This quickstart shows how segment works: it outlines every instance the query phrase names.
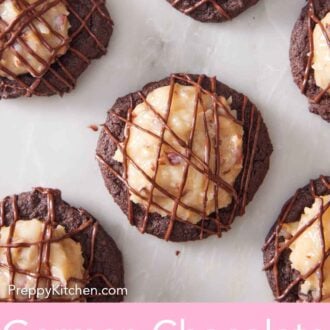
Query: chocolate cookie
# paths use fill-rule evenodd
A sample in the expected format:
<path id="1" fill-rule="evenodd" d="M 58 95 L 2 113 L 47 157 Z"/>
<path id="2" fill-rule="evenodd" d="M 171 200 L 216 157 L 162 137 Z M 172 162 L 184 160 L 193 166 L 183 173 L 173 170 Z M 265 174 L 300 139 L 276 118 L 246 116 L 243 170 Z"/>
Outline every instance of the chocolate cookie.
<path id="1" fill-rule="evenodd" d="M 244 214 L 246 205 L 250 202 L 268 171 L 272 146 L 267 130 L 260 113 L 247 97 L 235 91 L 217 80 L 203 75 L 173 74 L 168 78 L 146 85 L 142 90 L 118 99 L 109 112 L 98 142 L 97 157 L 106 186 L 116 202 L 127 215 L 131 224 L 140 230 L 166 240 L 183 241 L 202 239 L 214 234 L 221 236 L 222 232 L 229 230 L 235 216 Z"/>
<path id="2" fill-rule="evenodd" d="M 330 66 L 328 58 L 330 57 L 330 0 L 308 0 L 307 4 L 303 9 L 294 27 L 291 39 L 290 58 L 293 77 L 301 92 L 307 96 L 309 101 L 309 108 L 311 112 L 318 114 L 327 121 L 330 122 Z"/>
<path id="3" fill-rule="evenodd" d="M 199 21 L 204 22 L 222 22 L 230 20 L 237 16 L 243 12 L 250 7 L 256 4 L 260 0 L 192 0 L 167 0 L 172 6 L 180 11 L 185 14 Z"/>
<path id="4" fill-rule="evenodd" d="M 121 253 L 112 239 L 92 216 L 83 209 L 77 209 L 62 201 L 60 190 L 37 188 L 30 192 L 22 193 L 16 196 L 7 197 L 0 202 L 0 301 L 62 301 L 119 302 L 123 300 L 124 291 L 120 292 L 117 288 L 124 288 L 124 273 Z M 54 291 L 48 296 L 40 291 L 39 294 L 22 293 L 22 288 L 55 288 L 55 287 L 64 289 L 60 291 Z M 10 290 L 11 283 L 15 286 L 15 290 Z M 68 288 L 79 288 L 70 292 Z"/>
<path id="5" fill-rule="evenodd" d="M 297 190 L 294 196 L 286 202 L 275 224 L 271 229 L 268 235 L 263 249 L 265 270 L 273 293 L 278 302 L 288 302 L 305 301 L 309 302 L 330 301 L 330 273 L 330 208 L 330 177 L 321 176 L 319 179 L 311 181 L 309 185 Z"/>
<path id="6" fill-rule="evenodd" d="M 98 58 L 105 54 L 113 29 L 113 24 L 103 0 L 99 1 L 89 0 L 56 1 L 44 0 L 39 1 L 33 0 L 9 0 L 0 3 L 0 98 L 15 98 L 21 96 L 48 96 L 56 94 L 62 95 L 70 91 L 75 87 L 77 79 L 90 63 L 92 59 Z"/>

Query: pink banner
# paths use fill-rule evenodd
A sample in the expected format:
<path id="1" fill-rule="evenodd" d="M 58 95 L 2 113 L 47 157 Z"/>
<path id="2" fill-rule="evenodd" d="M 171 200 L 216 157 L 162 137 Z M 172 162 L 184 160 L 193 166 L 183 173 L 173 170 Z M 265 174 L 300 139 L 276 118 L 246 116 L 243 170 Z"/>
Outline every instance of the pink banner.
<path id="1" fill-rule="evenodd" d="M 329 305 L 312 304 L 186 304 L 73 304 L 2 304 L 0 318 L 0 330 L 7 330 L 330 330 L 329 313 Z"/>

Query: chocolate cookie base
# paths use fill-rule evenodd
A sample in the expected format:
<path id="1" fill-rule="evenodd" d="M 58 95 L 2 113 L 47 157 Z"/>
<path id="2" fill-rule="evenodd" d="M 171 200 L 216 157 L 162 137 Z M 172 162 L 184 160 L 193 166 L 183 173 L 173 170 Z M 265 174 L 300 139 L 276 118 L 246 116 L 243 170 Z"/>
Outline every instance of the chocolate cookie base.
<path id="1" fill-rule="evenodd" d="M 224 22 L 234 18 L 239 15 L 250 7 L 256 4 L 260 0 L 218 0 L 204 1 L 202 4 L 200 0 L 167 0 L 173 7 L 196 20 L 203 22 Z"/>
<path id="2" fill-rule="evenodd" d="M 96 59 L 105 54 L 113 29 L 113 24 L 104 1 L 98 1 L 98 4 L 91 0 L 72 0 L 66 4 L 70 14 L 68 18 L 71 26 L 69 32 L 69 38 L 71 38 L 67 52 L 53 63 L 41 78 L 36 78 L 29 74 L 20 75 L 13 80 L 4 77 L 0 77 L 0 99 L 16 98 L 22 96 L 49 96 L 57 94 L 62 95 L 69 92 L 74 89 L 78 78 L 88 66 L 92 59 Z"/>
<path id="3" fill-rule="evenodd" d="M 279 224 L 282 219 L 286 219 L 285 223 L 289 223 L 298 221 L 303 213 L 305 207 L 311 207 L 315 200 L 314 194 L 320 196 L 330 194 L 330 177 L 325 177 L 321 176 L 319 179 L 311 181 L 311 183 L 297 190 L 294 196 L 287 201 L 281 211 L 277 221 L 273 226 L 267 236 L 265 242 L 266 242 L 263 250 L 264 260 L 264 264 L 265 266 L 269 265 L 275 256 L 276 248 L 276 244 L 274 235 Z M 291 268 L 291 263 L 289 259 L 290 253 L 290 249 L 285 249 L 281 255 L 277 264 L 275 264 L 278 272 L 278 275 L 276 279 L 276 269 L 272 267 L 266 267 L 266 273 L 269 284 L 276 299 L 280 302 L 295 302 L 299 300 L 299 287 L 301 283 L 298 283 L 294 286 L 285 294 L 283 294 L 289 286 L 299 275 L 299 272 Z M 306 297 L 307 301 L 312 301 L 313 298 L 311 296 Z"/>
<path id="4" fill-rule="evenodd" d="M 248 184 L 242 189 L 243 176 L 247 172 L 243 170 L 237 179 L 234 187 L 238 194 L 237 202 L 233 202 L 227 208 L 219 210 L 221 224 L 227 228 L 219 232 L 217 223 L 211 220 L 202 220 L 197 226 L 186 222 L 175 221 L 169 240 L 174 241 L 188 241 L 201 239 L 217 233 L 220 237 L 222 231 L 228 230 L 235 216 L 244 214 L 245 207 L 252 199 L 258 188 L 261 184 L 268 170 L 272 146 L 267 129 L 258 110 L 245 96 L 237 92 L 220 82 L 216 80 L 216 94 L 228 98 L 232 95 L 232 108 L 237 110 L 237 118 L 243 122 L 244 134 L 243 148 L 245 156 L 250 152 L 253 144 L 255 153 L 251 162 Z M 116 202 L 129 217 L 132 225 L 143 231 L 164 239 L 170 223 L 170 217 L 164 217 L 157 213 L 149 213 L 147 225 L 144 231 L 144 221 L 145 210 L 143 206 L 128 202 L 128 191 L 126 185 L 113 172 L 123 173 L 123 168 L 122 164 L 112 159 L 117 147 L 104 128 L 100 134 L 97 149 L 97 156 L 106 187 Z M 125 124 L 114 113 L 125 118 L 130 107 L 134 109 L 136 105 L 142 102 L 138 91 L 118 99 L 108 114 L 105 124 L 113 136 L 123 142 Z M 167 78 L 158 82 L 154 82 L 147 85 L 141 91 L 145 96 L 156 88 L 169 85 L 171 78 Z M 201 87 L 208 91 L 212 89 L 210 78 L 203 76 Z M 195 75 L 178 75 L 172 76 L 187 77 L 196 83 L 201 76 Z M 185 85 L 191 84 L 180 80 L 179 83 Z M 214 213 L 211 217 L 215 217 Z"/>
<path id="5" fill-rule="evenodd" d="M 309 108 L 311 112 L 319 115 L 326 121 L 330 122 L 330 94 L 325 93 L 317 103 L 316 99 L 322 91 L 316 84 L 314 76 L 314 71 L 311 67 L 310 72 L 306 80 L 306 69 L 308 65 L 308 56 L 311 52 L 309 41 L 310 30 L 309 29 L 309 17 L 308 13 L 309 7 L 309 2 L 303 9 L 294 27 L 291 38 L 290 55 L 291 68 L 294 81 L 302 92 L 306 95 L 309 101 Z M 330 10 L 330 0 L 314 0 L 310 2 L 314 3 L 315 13 L 321 21 Z M 312 29 L 313 31 L 316 23 L 312 23 Z M 304 87 L 305 80 L 306 82 Z"/>
<path id="6" fill-rule="evenodd" d="M 90 281 L 85 287 L 98 289 L 109 288 L 109 283 L 115 288 L 124 288 L 124 273 L 121 253 L 113 240 L 90 214 L 84 210 L 75 208 L 71 206 L 61 199 L 61 191 L 50 189 L 38 188 L 30 192 L 22 193 L 16 196 L 7 197 L 0 202 L 0 227 L 10 225 L 16 220 L 26 220 L 37 219 L 45 222 L 51 213 L 54 217 L 55 223 L 64 227 L 67 233 L 73 233 L 84 224 L 91 221 L 91 225 L 75 234 L 68 236 L 81 244 L 84 260 L 84 269 L 90 269 Z M 94 297 L 87 297 L 87 302 L 119 302 L 123 300 L 123 296 L 100 296 Z M 50 198 L 53 198 L 53 208 L 50 207 Z M 94 241 L 94 246 L 91 245 Z"/>

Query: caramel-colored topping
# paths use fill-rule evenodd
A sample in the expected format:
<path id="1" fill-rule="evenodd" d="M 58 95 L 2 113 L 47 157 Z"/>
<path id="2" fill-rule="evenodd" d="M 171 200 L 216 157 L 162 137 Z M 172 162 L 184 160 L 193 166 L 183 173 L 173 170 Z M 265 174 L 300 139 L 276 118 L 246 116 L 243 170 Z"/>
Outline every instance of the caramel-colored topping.
<path id="1" fill-rule="evenodd" d="M 301 294 L 306 295 L 311 294 L 316 301 L 321 295 L 320 291 L 322 286 L 322 301 L 330 301 L 330 258 L 326 258 L 323 267 L 320 266 L 324 257 L 323 252 L 323 244 L 326 252 L 330 249 L 330 208 L 327 208 L 322 215 L 322 208 L 330 202 L 330 195 L 315 198 L 315 201 L 311 208 L 306 207 L 299 221 L 283 225 L 284 231 L 296 238 L 289 247 L 291 251 L 290 258 L 292 267 L 304 276 L 308 276 L 300 287 Z M 320 285 L 321 277 L 321 270 L 323 273 L 323 278 L 322 285 Z M 297 235 L 302 228 L 307 228 L 299 235 Z M 309 277 L 310 271 L 312 273 Z"/>
<path id="2" fill-rule="evenodd" d="M 0 3 L 0 33 L 5 33 L 9 36 L 17 35 L 13 42 L 9 42 L 6 38 L 2 38 L 0 42 L 0 63 L 6 70 L 0 70 L 0 76 L 6 77 L 13 80 L 16 76 L 28 73 L 35 77 L 41 76 L 58 57 L 66 53 L 68 46 L 68 33 L 70 26 L 68 19 L 69 13 L 64 3 L 60 2 L 54 4 L 51 0 L 46 0 L 37 5 L 33 6 L 38 0 L 26 0 L 25 2 L 14 0 L 5 0 Z M 35 18 L 29 21 L 26 14 L 29 11 Z"/>
<path id="3" fill-rule="evenodd" d="M 320 24 L 316 24 L 313 34 L 314 48 L 314 52 L 313 65 L 315 81 L 317 86 L 324 90 L 327 90 L 330 94 L 330 48 L 329 44 L 330 36 L 330 12 L 322 19 Z"/>
<path id="4" fill-rule="evenodd" d="M 45 222 L 34 219 L 32 220 L 18 220 L 15 224 L 14 232 L 11 234 L 11 227 L 1 227 L 0 232 L 0 273 L 0 299 L 5 299 L 9 297 L 9 289 L 11 273 L 8 268 L 8 249 L 4 247 L 8 245 L 8 237 L 12 237 L 10 244 L 26 243 L 26 246 L 12 247 L 10 249 L 11 265 L 20 271 L 15 274 L 14 281 L 14 285 L 18 288 L 30 288 L 66 287 L 83 287 L 81 280 L 83 280 L 85 271 L 83 266 L 84 260 L 82 253 L 81 245 L 70 238 L 63 238 L 66 233 L 65 228 L 59 225 L 52 231 L 51 242 L 49 245 L 49 256 L 48 258 L 46 248 L 41 249 L 42 244 L 40 244 L 44 235 L 45 226 Z M 26 300 L 25 296 L 16 296 L 16 300 Z M 46 278 L 52 278 L 50 286 L 47 282 Z M 46 262 L 42 261 L 48 259 L 49 270 Z M 38 274 L 38 276 L 29 276 L 29 274 Z M 76 295 L 69 298 L 76 299 Z M 37 278 L 39 279 L 38 285 L 37 283 Z M 41 276 L 45 275 L 45 279 Z"/>
<path id="5" fill-rule="evenodd" d="M 131 201 L 146 206 L 150 205 L 149 212 L 156 212 L 164 216 L 175 213 L 175 216 L 195 224 L 203 218 L 203 212 L 206 216 L 229 205 L 232 200 L 232 194 L 216 185 L 210 178 L 210 173 L 221 178 L 231 187 L 243 168 L 243 127 L 235 120 L 235 112 L 230 109 L 231 100 L 220 97 L 216 100 L 209 94 L 201 92 L 194 86 L 184 86 L 176 83 L 172 92 L 171 87 L 167 86 L 155 89 L 147 95 L 146 100 L 135 107 L 132 112 L 132 119 L 133 125 L 129 129 L 129 138 L 126 145 L 127 156 L 133 161 L 128 161 L 127 177 L 130 188 L 140 194 L 130 193 Z M 122 150 L 118 148 L 114 159 L 120 162 L 124 162 Z M 214 108 L 214 101 L 219 103 L 215 114 Z M 191 151 L 182 144 L 191 145 Z M 181 204 L 176 206 L 176 199 L 180 200 Z M 153 177 L 158 187 L 153 186 Z M 142 170 L 146 175 L 141 174 Z"/>

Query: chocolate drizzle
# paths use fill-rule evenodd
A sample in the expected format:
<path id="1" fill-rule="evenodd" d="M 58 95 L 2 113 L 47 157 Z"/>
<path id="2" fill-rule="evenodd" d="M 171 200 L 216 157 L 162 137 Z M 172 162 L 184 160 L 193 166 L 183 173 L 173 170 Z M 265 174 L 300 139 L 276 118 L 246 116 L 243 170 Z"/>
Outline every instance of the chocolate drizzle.
<path id="1" fill-rule="evenodd" d="M 56 281 L 61 282 L 60 279 L 54 277 L 51 272 L 50 257 L 50 249 L 51 243 L 59 242 L 68 238 L 75 240 L 77 235 L 83 235 L 89 232 L 88 236 L 90 241 L 88 245 L 90 247 L 89 256 L 89 260 L 85 260 L 85 271 L 82 279 L 72 278 L 68 279 L 68 286 L 71 284 L 81 284 L 86 286 L 96 278 L 101 278 L 102 282 L 106 284 L 108 288 L 113 288 L 113 286 L 105 274 L 101 273 L 93 273 L 95 250 L 95 243 L 98 233 L 98 224 L 91 218 L 83 222 L 76 228 L 68 231 L 60 237 L 53 237 L 53 230 L 61 223 L 57 222 L 55 207 L 55 195 L 59 192 L 51 189 L 37 188 L 34 191 L 45 197 L 47 201 L 47 214 L 43 220 L 44 226 L 41 239 L 36 242 L 29 243 L 25 242 L 13 242 L 16 224 L 18 220 L 28 220 L 23 216 L 20 215 L 17 196 L 8 197 L 0 202 L 0 228 L 9 226 L 9 234 L 6 244 L 2 245 L 0 243 L 0 248 L 6 249 L 6 255 L 7 263 L 0 264 L 0 268 L 6 268 L 10 275 L 10 284 L 15 285 L 15 275 L 20 274 L 25 275 L 36 279 L 35 289 L 39 287 L 39 280 L 43 280 L 43 287 L 51 288 L 52 281 Z M 35 272 L 27 271 L 16 267 L 12 259 L 12 250 L 18 248 L 27 248 L 37 244 L 39 248 L 38 255 L 37 268 Z M 51 296 L 47 299 L 41 299 L 35 296 L 23 301 L 25 302 L 33 302 L 40 301 L 44 302 L 77 301 L 85 301 L 92 297 L 81 296 L 74 299 Z M 0 299 L 0 302 L 14 302 L 18 300 L 13 290 L 7 299 Z M 13 219 L 8 222 L 9 218 Z"/>
<path id="2" fill-rule="evenodd" d="M 101 40 L 92 24 L 93 20 L 98 21 L 102 20 L 104 24 L 102 30 L 106 25 L 111 32 L 113 24 L 110 17 L 105 8 L 105 0 L 89 0 L 87 6 L 86 1 L 80 0 L 82 4 L 76 4 L 69 1 L 61 0 L 55 0 L 51 1 L 43 0 L 38 0 L 31 4 L 24 0 L 12 0 L 22 12 L 9 26 L 0 16 L 0 60 L 3 53 L 6 49 L 10 48 L 17 57 L 28 69 L 32 74 L 17 75 L 0 63 L 0 68 L 10 79 L 0 77 L 0 91 L 2 91 L 0 98 L 22 96 L 62 94 L 71 91 L 75 86 L 77 78 L 85 67 L 90 63 L 91 59 L 106 53 L 107 41 Z M 53 29 L 49 23 L 44 19 L 42 15 L 60 3 L 63 3 L 70 13 L 69 18 L 72 27 L 69 31 L 69 37 L 66 38 Z M 28 28 L 34 32 L 38 40 L 52 55 L 47 61 L 41 57 L 30 47 L 22 37 L 22 33 Z M 44 24 L 49 29 L 50 33 L 60 41 L 60 45 L 54 48 L 36 28 L 36 22 Z M 43 66 L 42 72 L 38 72 L 29 64 L 29 60 L 23 57 L 14 47 L 16 42 L 23 47 L 31 57 Z M 90 56 L 81 44 L 83 38 L 87 44 L 87 39 L 92 40 L 97 51 L 98 55 Z M 58 50 L 64 47 L 68 47 L 67 53 L 58 58 Z M 81 69 L 72 71 L 70 64 L 71 62 L 74 66 L 81 62 Z M 13 89 L 17 90 L 13 94 Z"/>
<path id="3" fill-rule="evenodd" d="M 237 120 L 217 95 L 218 83 L 215 77 L 210 78 L 203 75 L 196 76 L 184 74 L 172 74 L 169 80 L 170 91 L 167 106 L 166 114 L 163 118 L 147 101 L 147 94 L 142 91 L 130 95 L 128 108 L 124 115 L 113 111 L 109 112 L 109 118 L 126 126 L 120 139 L 108 123 L 104 125 L 103 132 L 111 144 L 120 149 L 123 155 L 123 163 L 118 167 L 118 162 L 113 161 L 107 153 L 99 149 L 96 156 L 102 169 L 117 180 L 125 188 L 127 195 L 127 206 L 125 207 L 130 223 L 137 226 L 142 233 L 148 232 L 148 227 L 150 223 L 150 210 L 151 206 L 157 207 L 168 215 L 162 219 L 167 225 L 163 237 L 166 241 L 171 239 L 176 222 L 194 227 L 198 230 L 200 239 L 215 234 L 220 237 L 223 231 L 229 230 L 236 215 L 243 215 L 247 202 L 252 199 L 247 196 L 257 149 L 262 120 L 259 112 L 248 100 L 245 95 L 240 102 L 242 108 L 238 110 Z M 220 178 L 220 155 L 219 150 L 220 142 L 221 116 L 217 113 L 220 106 L 227 114 L 244 128 L 243 168 L 233 187 Z M 176 83 L 195 87 L 197 91 L 195 101 L 193 123 L 188 141 L 183 141 L 167 124 L 171 109 L 174 87 Z M 126 150 L 131 126 L 136 128 L 159 140 L 158 153 L 154 174 L 150 177 L 143 170 L 128 154 Z M 179 192 L 176 196 L 167 191 L 156 182 L 160 152 L 163 145 L 169 146 L 185 165 Z M 198 103 L 203 107 L 204 121 L 206 123 L 206 110 L 201 97 L 202 93 L 209 95 L 213 99 L 212 110 L 217 133 L 214 150 L 211 150 L 209 127 L 205 123 L 206 137 L 204 159 L 200 159 L 192 150 L 192 144 L 194 137 Z M 182 201 L 183 190 L 186 184 L 188 173 L 190 166 L 206 177 L 207 183 L 204 193 L 203 211 L 186 204 Z M 132 121 L 132 112 L 137 104 L 145 102 L 148 107 L 161 121 L 163 126 L 159 136 L 139 126 Z M 128 163 L 134 166 L 151 185 L 150 195 L 146 197 L 129 185 L 127 172 Z M 218 205 L 217 195 L 220 188 L 229 193 L 232 197 L 229 215 L 222 217 Z M 153 192 L 155 188 L 173 201 L 173 207 L 171 211 L 165 209 L 153 200 Z M 202 220 L 196 225 L 180 218 L 177 214 L 178 206 L 198 214 Z M 208 216 L 206 211 L 207 191 L 211 181 L 214 185 L 214 194 L 215 212 Z M 130 194 L 134 194 L 146 202 L 146 207 L 139 206 L 143 209 L 142 221 L 137 221 L 135 214 L 137 205 L 130 201 Z M 164 140 L 165 132 L 172 135 L 180 145 L 184 148 L 184 152 L 178 150 Z M 214 171 L 211 170 L 210 157 L 211 152 L 216 153 Z"/>
<path id="4" fill-rule="evenodd" d="M 322 217 L 324 213 L 329 209 L 330 203 L 325 204 L 323 200 L 319 213 L 305 225 L 298 230 L 296 234 L 284 240 L 282 228 L 284 224 L 289 222 L 290 214 L 296 205 L 301 203 L 302 194 L 306 194 L 303 189 L 299 189 L 296 193 L 287 203 L 283 209 L 271 233 L 264 244 L 263 251 L 271 251 L 270 256 L 265 257 L 265 264 L 264 269 L 268 272 L 273 284 L 273 290 L 276 300 L 281 301 L 287 301 L 292 294 L 300 301 L 310 300 L 312 299 L 317 302 L 330 298 L 324 296 L 323 292 L 324 280 L 325 276 L 324 271 L 324 267 L 325 263 L 330 256 L 330 250 L 326 250 L 326 245 Z M 318 221 L 320 224 L 319 229 L 322 248 L 322 255 L 321 260 L 304 275 L 292 270 L 292 275 L 289 280 L 286 280 L 284 286 L 282 272 L 283 260 L 288 258 L 288 253 L 290 245 L 294 242 L 309 228 Z M 320 294 L 317 298 L 309 297 L 303 299 L 297 290 L 299 290 L 298 286 L 313 274 L 318 275 L 319 290 Z M 330 182 L 328 177 L 321 176 L 318 180 L 310 181 L 308 189 L 308 193 L 312 198 L 311 204 L 318 196 L 327 195 L 330 189 Z M 303 200 L 306 202 L 306 196 Z M 285 277 L 288 278 L 288 273 Z"/>
<path id="5" fill-rule="evenodd" d="M 224 7 L 219 4 L 216 0 L 199 0 L 192 4 L 192 5 L 181 10 L 183 13 L 188 15 L 205 5 L 211 5 L 218 14 L 226 20 L 230 20 L 232 18 L 231 17 L 228 12 L 224 9 Z M 177 7 L 180 3 L 184 2 L 184 0 L 169 0 L 173 7 Z"/>
<path id="6" fill-rule="evenodd" d="M 203 22 L 226 22 L 232 19 L 240 14 L 246 10 L 250 7 L 256 4 L 260 0 L 167 0 L 172 6 L 174 8 L 196 20 Z"/>
<path id="7" fill-rule="evenodd" d="M 318 17 L 315 7 L 315 0 L 308 0 L 307 20 L 308 30 L 308 44 L 309 50 L 307 54 L 307 61 L 305 69 L 302 83 L 300 87 L 302 93 L 305 93 L 313 70 L 312 69 L 314 54 L 315 47 L 314 43 L 313 34 L 314 29 L 317 24 L 319 25 L 330 49 L 330 40 L 328 32 L 324 25 L 321 21 L 322 19 Z M 330 82 L 325 91 L 319 88 L 317 95 L 310 99 L 311 103 L 319 104 L 326 95 L 330 90 Z"/>

